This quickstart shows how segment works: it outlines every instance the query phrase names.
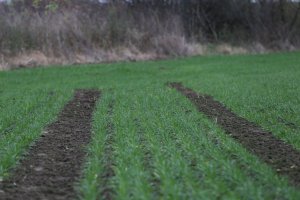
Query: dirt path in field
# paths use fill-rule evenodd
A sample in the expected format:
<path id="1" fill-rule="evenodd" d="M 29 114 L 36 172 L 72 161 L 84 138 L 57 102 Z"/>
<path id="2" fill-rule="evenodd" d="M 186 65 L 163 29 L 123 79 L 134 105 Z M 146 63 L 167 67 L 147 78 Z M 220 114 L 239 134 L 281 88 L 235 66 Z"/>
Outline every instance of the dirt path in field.
<path id="1" fill-rule="evenodd" d="M 290 145 L 277 138 L 270 132 L 264 131 L 261 127 L 238 116 L 212 97 L 207 95 L 198 94 L 191 89 L 185 87 L 180 83 L 168 83 L 169 87 L 176 89 L 188 98 L 198 109 L 201 112 L 214 121 L 226 131 L 226 133 L 242 144 L 247 149 L 272 167 L 278 174 L 288 176 L 292 184 L 296 185 L 300 185 L 300 152 L 295 149 Z"/>
<path id="2" fill-rule="evenodd" d="M 105 142 L 103 161 L 102 165 L 104 166 L 102 174 L 101 174 L 99 182 L 100 182 L 100 190 L 101 199 L 109 200 L 114 199 L 115 193 L 116 193 L 112 185 L 112 180 L 115 176 L 114 166 L 116 165 L 115 163 L 114 156 L 115 156 L 113 143 L 115 142 L 115 131 L 112 116 L 113 118 L 113 112 L 114 102 L 111 102 L 108 107 L 108 114 L 107 112 L 108 118 L 108 123 L 106 128 L 107 134 L 106 132 L 107 136 Z"/>
<path id="3" fill-rule="evenodd" d="M 99 91 L 93 90 L 77 90 L 73 98 L 64 108 L 56 121 L 48 126 L 39 140 L 31 148 L 26 156 L 12 173 L 11 177 L 0 184 L 0 199 L 47 199 L 51 200 L 60 199 L 76 199 L 76 194 L 74 188 L 74 184 L 80 175 L 82 163 L 84 159 L 85 153 L 84 149 L 90 138 L 91 125 L 92 115 L 96 102 L 100 95 Z"/>

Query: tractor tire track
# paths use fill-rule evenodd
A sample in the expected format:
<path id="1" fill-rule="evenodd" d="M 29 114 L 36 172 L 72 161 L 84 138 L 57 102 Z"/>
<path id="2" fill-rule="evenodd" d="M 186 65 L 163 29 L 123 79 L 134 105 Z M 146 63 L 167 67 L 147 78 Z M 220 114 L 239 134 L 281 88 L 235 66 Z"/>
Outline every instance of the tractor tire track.
<path id="1" fill-rule="evenodd" d="M 267 132 L 257 125 L 239 116 L 231 111 L 219 102 L 213 99 L 213 97 L 206 95 L 198 94 L 191 89 L 185 87 L 180 83 L 168 83 L 168 87 L 174 88 L 188 98 L 197 108 L 200 112 L 204 113 L 207 117 L 216 122 L 219 126 L 223 128 L 227 134 L 243 145 L 246 149 L 258 157 L 273 168 L 278 174 L 287 176 L 293 185 L 300 185 L 300 152 L 290 145 L 275 137 L 271 132 Z"/>
<path id="2" fill-rule="evenodd" d="M 82 165 L 86 154 L 84 150 L 85 146 L 89 143 L 90 137 L 92 118 L 92 114 L 95 107 L 96 103 L 100 96 L 100 92 L 96 90 L 76 90 L 73 100 L 69 101 L 60 113 L 57 120 L 48 126 L 46 128 L 41 137 L 30 149 L 24 158 L 12 173 L 12 176 L 0 183 L 0 199 L 29 199 L 33 200 L 38 199 L 75 199 L 77 195 L 73 185 L 80 177 Z"/>

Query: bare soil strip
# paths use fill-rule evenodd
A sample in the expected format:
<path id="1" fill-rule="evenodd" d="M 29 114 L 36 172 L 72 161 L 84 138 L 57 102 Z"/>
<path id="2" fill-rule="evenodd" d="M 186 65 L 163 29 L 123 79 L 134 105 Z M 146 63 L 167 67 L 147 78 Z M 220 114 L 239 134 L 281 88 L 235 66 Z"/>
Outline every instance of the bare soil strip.
<path id="1" fill-rule="evenodd" d="M 74 97 L 64 108 L 56 121 L 48 126 L 39 140 L 31 148 L 26 156 L 12 173 L 12 176 L 0 184 L 0 199 L 49 199 L 53 200 L 58 199 L 75 199 L 77 195 L 74 189 L 74 184 L 80 176 L 82 164 L 86 153 L 84 149 L 90 140 L 90 136 L 92 115 L 96 102 L 100 96 L 100 92 L 96 90 L 76 90 Z"/>
<path id="2" fill-rule="evenodd" d="M 135 119 L 135 123 L 137 127 L 137 132 L 139 136 L 139 143 L 142 149 L 142 151 L 144 155 L 143 166 L 145 170 L 149 172 L 150 176 L 149 180 L 153 194 L 155 200 L 160 198 L 162 194 L 160 188 L 161 184 L 161 180 L 155 175 L 155 169 L 153 155 L 150 149 L 149 150 L 149 145 L 147 140 L 145 137 L 145 132 L 141 126 L 140 124 L 140 120 L 139 119 Z"/>
<path id="3" fill-rule="evenodd" d="M 115 141 L 115 134 L 113 120 L 112 121 L 113 112 L 114 102 L 110 102 L 108 110 L 107 116 L 108 114 L 108 123 L 106 129 L 107 133 L 107 137 L 106 137 L 104 150 L 103 163 L 104 168 L 99 180 L 100 184 L 100 191 L 101 199 L 109 200 L 114 199 L 115 191 L 112 185 L 112 180 L 114 176 L 115 178 L 115 172 L 113 167 L 115 166 L 114 159 L 114 149 L 113 144 Z"/>
<path id="4" fill-rule="evenodd" d="M 228 134 L 240 143 L 247 149 L 272 167 L 277 173 L 288 177 L 293 185 L 300 185 L 300 152 L 298 151 L 290 145 L 275 137 L 271 132 L 267 132 L 257 125 L 243 118 L 238 116 L 212 97 L 207 95 L 198 94 L 191 89 L 185 87 L 180 83 L 168 83 L 169 87 L 176 89 L 188 98 L 198 109 L 201 112 L 214 121 L 225 130 L 227 134 Z"/>

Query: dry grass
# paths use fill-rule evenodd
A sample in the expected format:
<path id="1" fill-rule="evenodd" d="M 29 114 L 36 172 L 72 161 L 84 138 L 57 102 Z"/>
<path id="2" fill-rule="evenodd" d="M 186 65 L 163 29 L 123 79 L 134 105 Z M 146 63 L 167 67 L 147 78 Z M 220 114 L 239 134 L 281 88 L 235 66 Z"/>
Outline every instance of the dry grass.
<path id="1" fill-rule="evenodd" d="M 0 36 L 0 64 L 2 68 L 56 64 L 89 63 L 120 61 L 121 60 L 144 60 L 178 56 L 196 55 L 202 52 L 201 48 L 187 41 L 184 35 L 183 27 L 179 17 L 169 14 L 165 14 L 163 18 L 157 16 L 155 12 L 144 13 L 130 12 L 122 7 L 115 7 L 104 9 L 100 9 L 96 12 L 86 12 L 76 7 L 71 8 L 60 11 L 39 13 L 26 10 L 20 11 L 0 9 L 1 18 L 0 23 L 1 27 Z"/>
<path id="2" fill-rule="evenodd" d="M 162 14 L 152 10 L 145 13 L 128 8 L 120 5 L 103 8 L 82 8 L 77 6 L 69 7 L 61 10 L 42 12 L 33 12 L 27 9 L 17 11 L 12 8 L 5 8 L 0 6 L 0 70 L 21 67 L 32 67 L 50 65 L 59 65 L 121 61 L 127 61 L 150 60 L 174 57 L 210 54 L 241 54 L 255 52 L 266 52 L 267 48 L 258 43 L 245 47 L 235 47 L 226 43 L 214 46 L 213 50 L 209 48 L 210 44 L 203 44 L 187 38 L 184 29 L 180 16 L 175 14 L 167 13 Z"/>

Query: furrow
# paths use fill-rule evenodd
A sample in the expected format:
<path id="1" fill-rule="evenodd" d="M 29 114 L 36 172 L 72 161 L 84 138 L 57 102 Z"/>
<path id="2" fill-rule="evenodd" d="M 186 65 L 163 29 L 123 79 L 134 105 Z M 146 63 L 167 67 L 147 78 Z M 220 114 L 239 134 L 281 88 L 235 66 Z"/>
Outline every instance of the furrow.
<path id="1" fill-rule="evenodd" d="M 300 185 L 300 152 L 298 151 L 290 145 L 277 138 L 270 132 L 264 130 L 257 125 L 239 116 L 228 109 L 221 103 L 213 99 L 213 97 L 196 93 L 192 89 L 184 87 L 181 83 L 168 83 L 169 87 L 174 88 L 187 97 L 198 109 L 201 112 L 220 126 L 233 138 L 240 143 L 247 149 L 273 168 L 278 174 L 287 176 L 293 185 Z"/>
<path id="2" fill-rule="evenodd" d="M 96 103 L 101 93 L 96 90 L 76 90 L 74 97 L 63 109 L 55 122 L 49 125 L 44 131 L 41 137 L 31 148 L 24 158 L 12 173 L 8 179 L 0 183 L 0 199 L 73 199 L 78 197 L 74 188 L 74 184 L 80 176 L 83 161 L 86 154 L 84 150 L 85 146 L 89 143 L 91 130 L 92 114 Z"/>

